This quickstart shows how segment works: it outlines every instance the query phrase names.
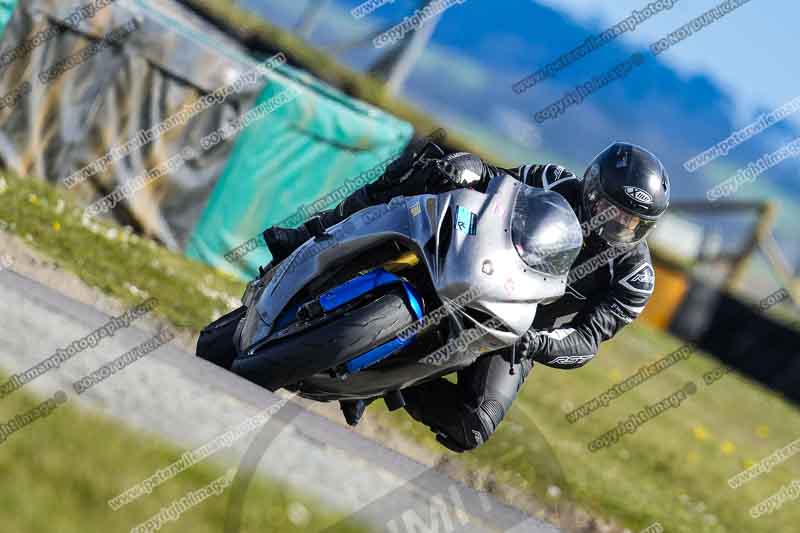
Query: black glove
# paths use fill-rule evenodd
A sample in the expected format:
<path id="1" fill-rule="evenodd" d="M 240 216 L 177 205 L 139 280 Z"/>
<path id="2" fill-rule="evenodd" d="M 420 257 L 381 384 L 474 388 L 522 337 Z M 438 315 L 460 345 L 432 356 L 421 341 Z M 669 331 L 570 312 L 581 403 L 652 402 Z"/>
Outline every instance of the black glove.
<path id="1" fill-rule="evenodd" d="M 367 186 L 371 198 L 378 203 L 386 203 L 395 196 L 411 196 L 428 193 L 435 194 L 452 190 L 458 187 L 455 176 L 455 170 L 452 164 L 438 159 L 427 159 L 423 158 L 416 161 L 401 174 L 399 169 L 404 168 L 399 164 L 393 168 L 391 167 L 401 160 L 395 161 L 381 178 L 373 184 Z"/>
<path id="2" fill-rule="evenodd" d="M 540 333 L 533 330 L 527 330 L 517 342 L 515 348 L 518 358 L 525 358 L 534 359 L 541 351 L 544 347 L 546 338 Z"/>

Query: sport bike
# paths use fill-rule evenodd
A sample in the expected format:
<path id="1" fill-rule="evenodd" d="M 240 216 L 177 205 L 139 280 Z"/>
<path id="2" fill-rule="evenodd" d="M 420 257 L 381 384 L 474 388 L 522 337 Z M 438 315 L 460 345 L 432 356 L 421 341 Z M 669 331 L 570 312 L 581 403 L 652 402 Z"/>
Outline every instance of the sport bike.
<path id="1" fill-rule="evenodd" d="M 307 223 L 313 236 L 280 263 L 249 283 L 242 299 L 243 306 L 206 327 L 198 340 L 197 355 L 270 390 L 284 388 L 316 401 L 385 397 L 390 410 L 404 406 L 402 389 L 463 369 L 484 354 L 512 346 L 531 326 L 539 306 L 563 296 L 569 271 L 582 246 L 581 224 L 565 199 L 557 193 L 529 186 L 505 174 L 492 177 L 484 193 L 469 189 L 391 199 L 390 203 L 366 208 L 325 230 L 316 218 Z"/>

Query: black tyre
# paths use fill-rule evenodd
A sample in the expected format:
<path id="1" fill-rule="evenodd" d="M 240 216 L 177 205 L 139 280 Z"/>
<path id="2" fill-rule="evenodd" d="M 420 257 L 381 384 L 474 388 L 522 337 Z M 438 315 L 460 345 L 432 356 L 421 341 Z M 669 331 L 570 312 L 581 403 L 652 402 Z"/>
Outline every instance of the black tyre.
<path id="1" fill-rule="evenodd" d="M 230 369 L 236 354 L 233 338 L 236 328 L 246 312 L 246 307 L 243 306 L 221 317 L 207 326 L 202 330 L 198 339 L 196 352 L 197 356 L 228 370 Z"/>
<path id="2" fill-rule="evenodd" d="M 383 295 L 357 308 L 345 312 L 332 320 L 324 322 L 318 326 L 268 345 L 250 357 L 239 356 L 233 363 L 232 370 L 237 374 L 272 391 L 298 382 L 307 377 L 333 368 L 393 338 L 396 333 L 413 322 L 415 317 L 405 300 L 403 290 L 397 289 Z"/>

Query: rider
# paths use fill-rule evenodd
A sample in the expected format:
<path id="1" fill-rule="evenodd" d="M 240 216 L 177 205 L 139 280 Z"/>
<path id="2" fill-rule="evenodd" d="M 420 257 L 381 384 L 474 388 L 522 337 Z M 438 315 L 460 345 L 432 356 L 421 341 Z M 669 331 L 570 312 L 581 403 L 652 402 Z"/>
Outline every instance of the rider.
<path id="1" fill-rule="evenodd" d="M 655 155 L 636 145 L 619 142 L 610 145 L 593 159 L 582 177 L 554 164 L 532 164 L 510 169 L 499 169 L 488 164 L 475 155 L 463 152 L 446 155 L 432 142 L 424 147 L 413 141 L 399 158 L 392 163 L 378 180 L 356 191 L 335 208 L 319 214 L 322 224 L 329 227 L 365 207 L 388 202 L 392 197 L 441 192 L 467 186 L 482 192 L 493 175 L 504 172 L 529 185 L 558 192 L 570 203 L 584 228 L 584 246 L 574 264 L 565 295 L 552 304 L 540 306 L 532 327 L 514 347 L 483 356 L 458 374 L 457 385 L 441 377 L 403 390 L 405 408 L 411 416 L 436 432 L 438 441 L 453 451 L 473 450 L 489 438 L 501 422 L 535 361 L 554 368 L 571 369 L 581 367 L 595 356 L 601 343 L 611 338 L 641 314 L 654 289 L 655 274 L 645 239 L 669 205 L 670 185 L 666 170 Z M 276 264 L 311 236 L 304 224 L 296 229 L 272 227 L 263 233 Z M 364 411 L 366 401 L 341 401 L 343 413 L 349 425 L 356 425 Z M 434 157 L 429 154 L 431 147 L 438 152 Z"/>

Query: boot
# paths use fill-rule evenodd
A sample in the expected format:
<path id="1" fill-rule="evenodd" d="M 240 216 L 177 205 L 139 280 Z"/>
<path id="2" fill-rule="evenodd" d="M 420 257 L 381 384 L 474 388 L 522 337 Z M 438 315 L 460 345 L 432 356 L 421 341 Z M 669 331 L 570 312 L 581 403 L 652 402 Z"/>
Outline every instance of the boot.
<path id="1" fill-rule="evenodd" d="M 347 423 L 350 426 L 355 427 L 361 419 L 366 408 L 374 400 L 370 399 L 371 400 L 340 400 L 340 407 Z"/>

